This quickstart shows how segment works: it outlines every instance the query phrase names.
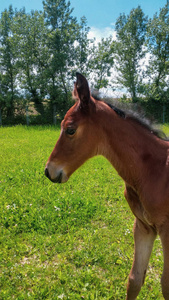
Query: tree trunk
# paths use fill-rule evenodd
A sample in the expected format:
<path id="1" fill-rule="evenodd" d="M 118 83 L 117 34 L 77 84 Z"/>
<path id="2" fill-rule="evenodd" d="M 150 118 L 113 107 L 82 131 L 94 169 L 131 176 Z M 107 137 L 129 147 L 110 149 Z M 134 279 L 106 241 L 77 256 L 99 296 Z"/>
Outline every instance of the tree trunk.
<path id="1" fill-rule="evenodd" d="M 0 126 L 2 126 L 2 118 L 1 107 L 0 110 Z"/>

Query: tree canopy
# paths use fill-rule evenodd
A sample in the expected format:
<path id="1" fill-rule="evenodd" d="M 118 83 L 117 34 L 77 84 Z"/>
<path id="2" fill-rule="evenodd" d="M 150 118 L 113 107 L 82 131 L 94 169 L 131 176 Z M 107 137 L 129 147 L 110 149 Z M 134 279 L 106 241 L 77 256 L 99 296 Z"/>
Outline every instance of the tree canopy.
<path id="1" fill-rule="evenodd" d="M 62 116 L 71 104 L 71 91 L 73 79 L 76 71 L 80 71 L 85 75 L 89 76 L 93 88 L 100 90 L 107 87 L 115 89 L 125 88 L 131 98 L 132 102 L 137 102 L 141 99 L 151 99 L 164 103 L 168 103 L 169 89 L 168 83 L 169 73 L 169 5 L 164 6 L 151 20 L 146 16 L 140 6 L 131 10 L 128 15 L 121 14 L 117 20 L 115 26 L 116 38 L 103 38 L 98 42 L 94 39 L 88 38 L 90 29 L 84 15 L 79 21 L 73 14 L 73 9 L 70 1 L 62 0 L 43 0 L 43 11 L 32 11 L 27 13 L 24 8 L 18 11 L 11 6 L 3 11 L 0 18 L 0 116 L 11 121 L 14 117 L 19 116 L 19 112 L 25 112 L 26 107 L 31 103 L 43 120 L 52 114 L 56 116 Z"/>

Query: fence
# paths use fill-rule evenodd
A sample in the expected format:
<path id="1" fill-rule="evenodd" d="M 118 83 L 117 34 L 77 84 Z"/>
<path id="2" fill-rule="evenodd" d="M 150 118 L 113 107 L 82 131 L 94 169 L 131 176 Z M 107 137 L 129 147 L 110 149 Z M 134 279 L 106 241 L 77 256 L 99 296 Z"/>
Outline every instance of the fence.
<path id="1" fill-rule="evenodd" d="M 154 122 L 155 121 L 159 123 L 168 123 L 169 121 L 169 103 L 161 103 L 158 101 L 151 100 L 146 102 L 142 101 L 140 104 L 142 108 L 145 112 L 148 118 Z"/>
<path id="2" fill-rule="evenodd" d="M 13 115 L 11 116 L 7 116 L 6 111 L 4 110 L 1 115 L 1 108 L 0 111 L 0 126 L 15 125 L 20 124 L 29 126 L 32 125 L 43 125 L 48 124 L 55 125 L 59 124 L 65 113 L 65 112 L 69 109 L 65 107 L 66 111 L 60 110 L 58 109 L 56 104 L 50 107 L 44 107 L 44 109 L 40 114 L 40 106 L 38 110 L 38 108 L 36 104 L 36 109 L 33 103 L 29 103 L 31 104 L 25 106 L 25 107 L 20 108 L 16 108 Z"/>
<path id="3" fill-rule="evenodd" d="M 48 108 L 44 109 L 44 112 L 40 114 L 37 109 L 36 110 L 33 104 L 32 102 L 21 110 L 18 111 L 16 110 L 14 115 L 13 118 L 4 116 L 0 109 L 0 126 L 21 124 L 29 126 L 32 125 L 43 125 L 47 124 L 54 125 L 60 124 L 60 121 L 63 119 L 64 115 L 69 108 L 70 107 L 65 107 L 65 109 L 60 111 L 55 103 L 50 109 Z M 141 110 L 145 112 L 145 116 L 149 118 L 151 121 L 161 123 L 165 123 L 169 122 L 169 103 L 160 103 L 159 101 L 155 101 L 151 100 L 153 101 L 141 101 L 134 105 L 134 110 L 135 110 L 139 113 Z M 115 101 L 117 108 L 118 106 L 118 100 Z M 120 104 L 121 106 L 121 101 Z"/>

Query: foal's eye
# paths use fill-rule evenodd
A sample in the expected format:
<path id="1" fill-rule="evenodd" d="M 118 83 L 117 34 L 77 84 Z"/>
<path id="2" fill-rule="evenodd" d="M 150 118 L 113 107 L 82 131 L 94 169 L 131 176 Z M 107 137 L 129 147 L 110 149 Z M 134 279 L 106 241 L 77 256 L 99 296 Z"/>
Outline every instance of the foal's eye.
<path id="1" fill-rule="evenodd" d="M 72 128 L 67 128 L 66 130 L 66 134 L 70 135 L 74 135 L 76 131 L 76 130 Z"/>

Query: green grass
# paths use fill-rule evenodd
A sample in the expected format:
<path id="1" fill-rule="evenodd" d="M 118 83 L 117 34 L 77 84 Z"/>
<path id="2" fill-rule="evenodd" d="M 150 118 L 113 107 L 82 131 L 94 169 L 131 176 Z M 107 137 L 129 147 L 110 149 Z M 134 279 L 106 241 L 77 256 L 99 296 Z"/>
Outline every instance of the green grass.
<path id="1" fill-rule="evenodd" d="M 133 239 L 132 230 L 134 218 L 123 196 L 124 184 L 110 164 L 103 157 L 96 157 L 89 161 L 73 174 L 67 183 L 62 185 L 51 183 L 44 175 L 44 166 L 50 154 L 59 135 L 59 130 L 52 127 L 27 127 L 18 126 L 6 128 L 0 128 L 0 160 L 1 164 L 0 183 L 0 299 L 51 299 L 83 299 L 87 300 L 98 299 L 125 299 L 127 278 L 131 267 L 133 256 Z M 160 242 L 157 238 L 150 263 L 146 280 L 138 299 L 142 300 L 163 299 L 161 294 L 160 279 L 162 271 L 162 254 Z M 165 125 L 164 130 L 169 132 L 169 127 Z"/>

